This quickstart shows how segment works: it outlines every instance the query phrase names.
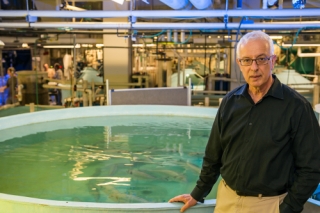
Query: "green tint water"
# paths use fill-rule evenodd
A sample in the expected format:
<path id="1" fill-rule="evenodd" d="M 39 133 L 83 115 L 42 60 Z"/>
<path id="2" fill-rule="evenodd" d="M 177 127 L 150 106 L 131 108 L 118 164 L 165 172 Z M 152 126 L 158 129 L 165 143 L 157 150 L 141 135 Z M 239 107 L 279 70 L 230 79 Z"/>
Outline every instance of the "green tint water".
<path id="1" fill-rule="evenodd" d="M 50 122 L 45 124 L 36 124 L 15 128 L 17 136 L 9 140 L 1 141 L 0 146 L 0 193 L 46 199 L 70 201 L 118 203 L 166 202 L 174 196 L 184 193 L 190 193 L 198 178 L 204 151 L 209 135 L 213 119 L 158 116 L 109 116 L 101 118 L 89 118 Z M 19 137 L 19 131 L 26 128 L 34 130 L 40 129 L 41 125 L 50 125 L 57 130 L 47 131 L 41 131 L 25 136 Z M 216 192 L 215 187 L 208 198 L 215 198 Z M 69 126 L 69 128 L 59 129 L 59 126 Z M 0 131 L 0 135 L 6 133 L 6 131 Z M 97 120 L 99 120 L 99 124 L 95 124 Z"/>

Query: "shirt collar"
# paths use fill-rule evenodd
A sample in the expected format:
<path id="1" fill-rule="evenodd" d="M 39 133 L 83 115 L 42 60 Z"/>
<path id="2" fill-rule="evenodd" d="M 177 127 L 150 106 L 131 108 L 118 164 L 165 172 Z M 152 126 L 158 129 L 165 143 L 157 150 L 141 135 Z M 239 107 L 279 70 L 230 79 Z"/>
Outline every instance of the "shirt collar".
<path id="1" fill-rule="evenodd" d="M 274 81 L 272 85 L 269 90 L 265 96 L 272 96 L 279 99 L 283 99 L 283 93 L 282 86 L 281 82 L 278 79 L 273 73 L 272 75 L 272 79 L 273 77 Z M 247 93 L 248 89 L 248 84 L 244 84 L 246 85 L 241 86 L 238 91 L 235 92 L 234 95 L 245 95 Z"/>

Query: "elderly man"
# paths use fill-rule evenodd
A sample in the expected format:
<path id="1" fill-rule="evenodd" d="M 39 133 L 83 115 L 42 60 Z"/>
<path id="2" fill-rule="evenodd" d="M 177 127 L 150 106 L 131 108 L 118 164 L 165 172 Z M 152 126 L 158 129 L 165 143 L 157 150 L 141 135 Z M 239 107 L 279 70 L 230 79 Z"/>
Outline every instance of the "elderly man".
<path id="1" fill-rule="evenodd" d="M 209 193 L 221 174 L 222 179 L 219 183 L 215 213 L 246 213 L 250 212 L 269 213 L 297 213 L 303 211 L 303 205 L 315 190 L 320 181 L 320 129 L 312 107 L 306 99 L 288 86 L 282 84 L 272 73 L 276 59 L 274 52 L 273 43 L 269 36 L 261 31 L 253 31 L 243 36 L 237 46 L 237 61 L 246 83 L 227 94 L 224 98 L 217 113 L 205 151 L 201 173 L 195 187 L 191 193 L 174 197 L 168 202 L 184 202 L 181 212 L 194 205 L 199 201 L 202 202 Z"/>

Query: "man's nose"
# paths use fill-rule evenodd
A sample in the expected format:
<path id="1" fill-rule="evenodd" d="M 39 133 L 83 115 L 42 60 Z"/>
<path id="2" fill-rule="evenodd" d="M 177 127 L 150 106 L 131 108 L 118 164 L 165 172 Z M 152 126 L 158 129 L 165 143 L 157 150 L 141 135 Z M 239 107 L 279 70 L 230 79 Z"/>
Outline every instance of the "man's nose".
<path id="1" fill-rule="evenodd" d="M 256 70 L 258 67 L 257 61 L 255 60 L 253 60 L 251 66 L 252 69 Z"/>

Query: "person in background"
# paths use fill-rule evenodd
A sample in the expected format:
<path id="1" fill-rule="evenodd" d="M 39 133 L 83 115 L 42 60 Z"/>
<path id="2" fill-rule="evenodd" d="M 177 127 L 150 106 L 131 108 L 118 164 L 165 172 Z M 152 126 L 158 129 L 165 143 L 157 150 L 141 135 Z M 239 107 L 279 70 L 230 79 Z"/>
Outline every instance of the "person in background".
<path id="1" fill-rule="evenodd" d="M 51 67 L 50 69 L 49 66 L 46 62 L 43 66 L 44 71 L 47 72 L 48 76 L 48 78 L 52 78 L 50 79 L 54 78 L 55 74 L 55 72 L 54 68 Z"/>
<path id="2" fill-rule="evenodd" d="M 222 179 L 218 186 L 216 206 L 214 213 L 246 213 L 250 212 L 269 213 L 298 213 L 302 211 L 305 203 L 315 190 L 320 182 L 320 128 L 311 104 L 301 95 L 291 88 L 281 83 L 272 73 L 276 60 L 274 53 L 273 42 L 268 35 L 261 31 L 254 31 L 244 35 L 240 40 L 237 46 L 237 61 L 246 83 L 230 92 L 224 97 L 216 115 L 205 151 L 202 167 L 198 181 L 191 194 L 185 194 L 174 197 L 168 202 L 184 202 L 181 212 L 204 200 L 221 174 Z"/>
<path id="3" fill-rule="evenodd" d="M 62 70 L 62 68 L 59 63 L 55 63 L 54 66 L 55 73 L 54 78 L 54 79 L 63 80 L 64 80 L 64 76 Z"/>
<path id="4" fill-rule="evenodd" d="M 9 76 L 8 80 L 7 81 L 6 85 L 0 88 L 0 92 L 4 92 L 5 89 L 8 89 L 8 97 L 6 101 L 6 104 L 13 104 L 18 102 L 18 100 L 16 96 L 17 94 L 18 81 L 16 76 L 15 73 L 15 68 L 13 67 L 9 67 L 7 71 Z"/>
<path id="5" fill-rule="evenodd" d="M 53 78 L 59 80 L 64 80 L 64 76 L 59 63 L 55 63 L 54 66 L 55 74 Z M 61 89 L 57 89 L 57 97 L 56 104 L 58 105 L 62 105 L 61 97 L 62 99 Z"/>
<path id="6" fill-rule="evenodd" d="M 48 64 L 46 62 L 44 65 L 43 63 L 43 68 L 45 72 L 47 72 L 49 68 Z"/>

